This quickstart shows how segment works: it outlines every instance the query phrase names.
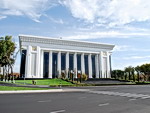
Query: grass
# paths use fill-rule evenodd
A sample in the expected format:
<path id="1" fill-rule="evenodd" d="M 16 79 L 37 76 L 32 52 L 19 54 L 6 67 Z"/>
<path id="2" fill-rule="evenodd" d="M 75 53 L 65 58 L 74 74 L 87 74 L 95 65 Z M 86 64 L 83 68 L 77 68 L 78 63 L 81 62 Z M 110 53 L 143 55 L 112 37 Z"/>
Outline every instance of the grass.
<path id="1" fill-rule="evenodd" d="M 71 82 L 68 82 L 61 79 L 43 79 L 41 80 L 33 80 L 36 81 L 36 85 L 51 85 L 49 86 L 53 85 L 51 86 L 56 85 L 60 85 L 61 83 L 62 87 L 64 85 L 70 85 L 68 86 L 73 85 Z M 15 82 L 18 84 L 24 84 L 25 81 L 25 84 L 32 84 L 32 80 L 16 80 Z"/>
<path id="2" fill-rule="evenodd" d="M 47 90 L 49 88 L 35 88 L 21 87 L 16 87 L 4 86 L 0 86 L 0 91 L 11 91 L 24 90 Z"/>

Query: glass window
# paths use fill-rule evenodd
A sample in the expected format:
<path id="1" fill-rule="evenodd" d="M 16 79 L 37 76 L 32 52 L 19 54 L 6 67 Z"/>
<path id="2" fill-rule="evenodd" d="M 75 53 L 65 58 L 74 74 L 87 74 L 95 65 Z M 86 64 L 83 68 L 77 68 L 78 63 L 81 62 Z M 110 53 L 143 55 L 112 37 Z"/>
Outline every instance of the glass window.
<path id="1" fill-rule="evenodd" d="M 77 70 L 80 70 L 81 72 L 81 54 L 77 54 Z"/>
<path id="2" fill-rule="evenodd" d="M 44 52 L 44 58 L 43 62 L 44 60 L 43 71 L 43 76 L 44 78 L 48 78 L 49 70 L 49 52 Z"/>
<path id="3" fill-rule="evenodd" d="M 87 76 L 89 72 L 88 71 L 88 55 L 84 55 L 84 59 L 85 69 L 85 73 Z"/>
<path id="4" fill-rule="evenodd" d="M 73 58 L 73 54 L 69 54 L 69 70 L 73 70 L 73 64 L 74 66 Z"/>
<path id="5" fill-rule="evenodd" d="M 20 73 L 20 77 L 25 77 L 25 70 L 26 58 L 26 50 L 22 50 L 21 55 L 21 60 Z"/>
<path id="6" fill-rule="evenodd" d="M 66 54 L 65 53 L 61 53 L 61 70 L 65 70 L 66 66 Z"/>
<path id="7" fill-rule="evenodd" d="M 95 55 L 92 55 L 92 75 L 94 79 L 96 77 L 96 73 L 95 62 Z"/>
<path id="8" fill-rule="evenodd" d="M 57 74 L 57 53 L 53 53 L 52 56 L 53 56 L 52 61 L 53 64 L 52 65 L 53 68 L 52 69 L 53 72 L 52 75 L 53 78 L 57 78 L 58 77 Z"/>

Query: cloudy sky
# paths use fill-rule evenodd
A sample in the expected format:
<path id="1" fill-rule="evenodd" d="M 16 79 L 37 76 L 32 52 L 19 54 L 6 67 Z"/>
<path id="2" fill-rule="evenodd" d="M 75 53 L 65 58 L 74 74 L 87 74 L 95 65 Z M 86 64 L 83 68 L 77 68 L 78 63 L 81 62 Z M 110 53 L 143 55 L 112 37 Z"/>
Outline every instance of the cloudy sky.
<path id="1" fill-rule="evenodd" d="M 31 35 L 52 37 L 57 38 L 61 37 L 64 39 L 69 39 L 84 40 L 94 42 L 106 43 L 115 44 L 116 46 L 113 51 L 112 62 L 112 69 L 125 69 L 123 68 L 130 65 L 135 66 L 145 63 L 150 63 L 150 0 L 0 0 L 0 36 L 11 35 L 14 37 L 14 41 L 18 44 L 18 35 L 21 34 Z M 20 56 L 18 56 L 15 66 L 15 71 L 19 73 Z"/>

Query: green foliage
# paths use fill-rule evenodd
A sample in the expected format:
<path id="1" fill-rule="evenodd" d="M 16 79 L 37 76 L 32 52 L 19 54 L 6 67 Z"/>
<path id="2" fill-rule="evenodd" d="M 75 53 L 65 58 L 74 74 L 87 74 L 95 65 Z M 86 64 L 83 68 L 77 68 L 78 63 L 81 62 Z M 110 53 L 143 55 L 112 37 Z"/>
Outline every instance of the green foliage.
<path id="1" fill-rule="evenodd" d="M 125 68 L 125 74 L 126 72 L 129 76 L 129 80 L 131 80 L 131 78 L 134 78 L 134 71 L 135 71 L 134 67 L 130 66 L 129 66 Z"/>
<path id="2" fill-rule="evenodd" d="M 86 81 L 88 77 L 87 76 L 86 74 L 82 74 L 82 76 L 81 76 L 83 81 Z"/>
<path id="3" fill-rule="evenodd" d="M 49 86 L 54 85 L 61 85 L 59 84 L 64 85 L 74 85 L 72 83 L 65 81 L 61 79 L 44 79 L 40 80 L 34 80 L 36 81 L 36 85 L 51 85 Z M 32 84 L 32 80 L 24 80 L 26 81 L 22 80 L 16 80 L 16 83 L 20 84 L 24 84 L 24 82 L 27 84 Z"/>
<path id="4" fill-rule="evenodd" d="M 112 78 L 114 78 L 119 79 L 119 78 L 123 79 L 124 75 L 124 71 L 120 70 L 113 70 L 112 73 Z"/>
<path id="5" fill-rule="evenodd" d="M 145 64 L 138 66 L 134 67 L 130 66 L 126 67 L 124 71 L 119 70 L 113 70 L 112 73 L 112 78 L 121 79 L 119 78 L 124 78 L 126 80 L 131 80 L 136 81 L 136 79 L 139 83 L 141 81 L 139 80 L 144 81 L 150 81 L 150 64 Z M 124 75 L 123 73 L 124 72 Z"/>
<path id="6" fill-rule="evenodd" d="M 12 57 L 15 50 L 15 44 L 16 43 L 12 42 L 12 36 L 4 36 L 6 37 L 1 37 L 0 44 L 0 51 L 1 49 L 0 54 L 0 63 L 2 67 L 8 65 L 9 64 L 13 64 L 14 62 L 14 61 L 13 57 Z"/>
<path id="7" fill-rule="evenodd" d="M 146 75 L 150 75 L 150 64 L 144 64 L 140 66 L 140 72 L 144 73 Z"/>
<path id="8" fill-rule="evenodd" d="M 3 67 L 4 70 L 3 71 L 4 78 L 5 80 L 8 79 L 9 72 L 11 71 L 11 74 L 13 74 L 13 65 L 15 61 L 14 57 L 15 47 L 16 49 L 15 44 L 12 40 L 12 36 L 4 36 L 6 37 L 1 37 L 0 40 L 0 67 Z"/>
<path id="9" fill-rule="evenodd" d="M 35 88 L 21 87 L 16 87 L 4 86 L 0 86 L 0 91 L 10 91 L 23 90 L 45 90 L 50 88 Z"/>

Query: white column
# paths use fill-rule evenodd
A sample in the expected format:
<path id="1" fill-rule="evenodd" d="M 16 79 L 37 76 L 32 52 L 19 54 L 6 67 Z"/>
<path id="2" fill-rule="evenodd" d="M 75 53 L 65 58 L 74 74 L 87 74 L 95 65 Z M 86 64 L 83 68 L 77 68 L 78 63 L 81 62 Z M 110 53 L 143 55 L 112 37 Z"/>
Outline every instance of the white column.
<path id="1" fill-rule="evenodd" d="M 52 51 L 50 51 L 49 54 L 49 74 L 48 78 L 52 78 Z"/>
<path id="2" fill-rule="evenodd" d="M 68 73 L 69 69 L 68 71 L 69 67 L 69 52 L 67 52 L 66 55 L 66 75 L 67 73 L 66 78 L 68 78 Z"/>
<path id="3" fill-rule="evenodd" d="M 40 63 L 41 61 L 40 73 L 40 78 L 43 78 L 43 64 L 44 56 L 43 58 L 44 53 L 42 49 L 41 51 L 41 59 Z"/>
<path id="4" fill-rule="evenodd" d="M 99 63 L 100 73 L 100 77 L 103 78 L 104 78 L 104 74 L 103 65 L 103 52 L 101 51 L 99 55 Z"/>
<path id="5" fill-rule="evenodd" d="M 31 78 L 31 51 L 32 47 L 30 46 L 28 46 L 27 51 L 26 59 L 27 57 L 26 61 L 26 65 L 25 68 L 26 66 L 25 73 L 25 78 Z"/>
<path id="6" fill-rule="evenodd" d="M 77 78 L 77 53 L 74 53 L 74 66 L 75 78 Z"/>
<path id="7" fill-rule="evenodd" d="M 99 64 L 98 58 L 98 54 L 97 53 L 95 57 L 95 61 L 96 73 L 96 78 L 99 78 L 99 68 L 98 64 Z"/>
<path id="8" fill-rule="evenodd" d="M 37 46 L 37 52 L 36 65 L 36 78 L 40 78 L 40 69 L 41 61 L 40 63 L 41 59 L 41 50 L 39 46 Z"/>
<path id="9" fill-rule="evenodd" d="M 59 50 L 57 57 L 57 64 L 58 76 L 59 78 L 61 75 L 61 52 Z"/>
<path id="10" fill-rule="evenodd" d="M 81 68 L 82 74 L 85 74 L 85 66 L 84 57 L 84 53 L 82 53 L 81 56 Z"/>
<path id="11" fill-rule="evenodd" d="M 89 74 L 89 78 L 92 78 L 92 63 L 91 56 L 91 52 L 88 56 L 88 62 Z"/>
<path id="12" fill-rule="evenodd" d="M 110 75 L 110 66 L 109 55 L 110 55 L 108 51 L 107 54 L 107 78 L 108 78 L 112 77 Z"/>

